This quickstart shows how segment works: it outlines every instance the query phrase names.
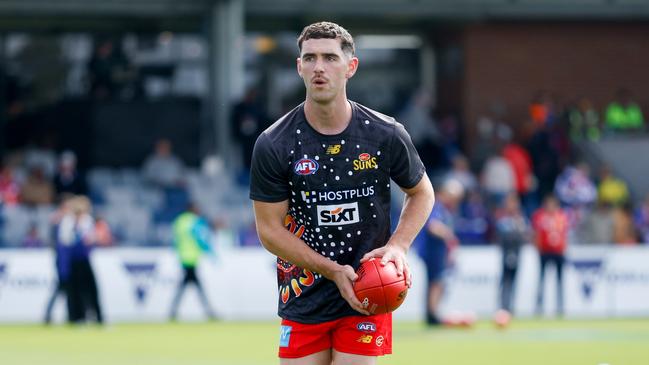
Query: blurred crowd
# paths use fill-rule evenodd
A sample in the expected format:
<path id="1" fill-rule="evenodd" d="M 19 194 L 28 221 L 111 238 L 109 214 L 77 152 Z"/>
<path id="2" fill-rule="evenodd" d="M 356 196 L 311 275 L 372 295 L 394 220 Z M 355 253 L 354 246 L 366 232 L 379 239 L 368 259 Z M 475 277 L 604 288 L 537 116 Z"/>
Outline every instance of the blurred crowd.
<path id="1" fill-rule="evenodd" d="M 515 193 L 520 200 L 523 213 L 529 220 L 547 196 L 555 197 L 568 218 L 569 242 L 584 244 L 626 244 L 649 243 L 647 215 L 649 211 L 649 197 L 634 196 L 625 180 L 616 174 L 614 168 L 584 153 L 579 147 L 583 141 L 596 142 L 611 135 L 624 136 L 640 135 L 646 130 L 642 112 L 627 90 L 620 90 L 615 99 L 604 108 L 602 118 L 590 101 L 583 97 L 575 104 L 559 108 L 550 93 L 540 92 L 529 105 L 528 120 L 514 124 L 505 122 L 504 112 L 496 106 L 478 119 L 475 126 L 477 136 L 469 148 L 463 148 L 458 137 L 459 123 L 452 115 L 434 116 L 424 95 L 415 97 L 401 117 L 409 130 L 437 186 L 442 186 L 446 180 L 455 180 L 461 183 L 466 192 L 453 213 L 455 232 L 462 245 L 483 244 L 497 241 L 497 220 L 509 194 Z M 436 154 L 434 159 L 429 158 L 431 153 Z"/>
<path id="2" fill-rule="evenodd" d="M 547 195 L 554 195 L 569 218 L 569 242 L 587 244 L 624 244 L 649 243 L 649 197 L 633 196 L 624 180 L 617 176 L 613 168 L 579 155 L 577 146 L 584 141 L 596 142 L 610 135 L 642 133 L 645 129 L 643 113 L 628 91 L 622 89 L 600 114 L 588 99 L 582 98 L 573 104 L 560 109 L 549 92 L 539 92 L 530 103 L 528 120 L 516 124 L 505 121 L 505 112 L 496 105 L 475 122 L 476 135 L 469 147 L 463 143 L 464 132 L 457 113 L 433 110 L 430 96 L 424 92 L 416 92 L 396 117 L 406 125 L 437 187 L 450 179 L 460 181 L 466 193 L 453 212 L 455 232 L 461 245 L 485 244 L 497 241 L 497 220 L 508 195 L 514 193 L 519 197 L 524 215 L 529 219 Z M 171 222 L 192 200 L 211 223 L 215 221 L 234 246 L 259 246 L 246 195 L 249 158 L 256 137 L 269 122 L 255 90 L 250 90 L 233 108 L 232 128 L 234 141 L 241 154 L 239 171 L 225 171 L 222 160 L 213 156 L 206 157 L 199 168 L 190 168 L 175 154 L 171 140 L 162 137 L 151 148 L 151 153 L 139 169 L 93 169 L 81 172 L 77 166 L 77 156 L 71 151 L 56 152 L 47 146 L 31 147 L 3 156 L 0 173 L 0 246 L 40 247 L 53 243 L 49 233 L 51 216 L 66 195 L 87 195 L 96 207 L 94 220 L 102 232 L 98 245 L 168 245 L 171 241 Z"/>

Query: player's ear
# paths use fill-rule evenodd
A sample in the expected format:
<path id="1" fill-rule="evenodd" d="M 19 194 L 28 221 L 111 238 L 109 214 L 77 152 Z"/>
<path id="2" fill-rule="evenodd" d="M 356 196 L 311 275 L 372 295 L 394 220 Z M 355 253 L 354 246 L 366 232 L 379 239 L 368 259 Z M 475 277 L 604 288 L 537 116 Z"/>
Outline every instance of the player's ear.
<path id="1" fill-rule="evenodd" d="M 297 71 L 300 77 L 303 77 L 302 70 L 301 59 L 299 56 L 296 60 Z"/>
<path id="2" fill-rule="evenodd" d="M 346 73 L 346 77 L 347 79 L 351 78 L 355 74 L 358 67 L 359 61 L 357 57 L 351 57 L 349 61 L 348 62 L 348 68 Z"/>

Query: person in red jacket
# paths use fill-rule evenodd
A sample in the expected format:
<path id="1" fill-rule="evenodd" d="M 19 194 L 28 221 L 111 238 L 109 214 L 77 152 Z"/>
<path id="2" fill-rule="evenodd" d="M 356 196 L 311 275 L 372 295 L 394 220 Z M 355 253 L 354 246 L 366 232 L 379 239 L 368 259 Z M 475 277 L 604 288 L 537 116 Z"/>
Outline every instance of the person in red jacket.
<path id="1" fill-rule="evenodd" d="M 539 315 L 543 313 L 543 298 L 545 273 L 548 263 L 553 263 L 557 271 L 557 313 L 563 316 L 563 266 L 565 259 L 569 222 L 567 214 L 561 209 L 557 198 L 552 194 L 545 197 L 542 207 L 535 212 L 532 217 L 532 222 L 535 233 L 536 246 L 539 252 L 540 260 L 540 278 L 538 290 L 536 311 Z"/>

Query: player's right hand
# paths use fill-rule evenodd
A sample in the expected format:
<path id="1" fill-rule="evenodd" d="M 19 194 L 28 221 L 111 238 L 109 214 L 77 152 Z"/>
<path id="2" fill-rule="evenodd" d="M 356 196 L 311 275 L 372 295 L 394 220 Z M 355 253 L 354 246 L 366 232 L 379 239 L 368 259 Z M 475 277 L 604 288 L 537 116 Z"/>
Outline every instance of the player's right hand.
<path id="1" fill-rule="evenodd" d="M 336 284 L 342 296 L 354 310 L 365 315 L 371 315 L 367 310 L 363 308 L 362 304 L 357 298 L 353 289 L 353 283 L 357 278 L 358 276 L 351 265 L 345 265 L 340 267 L 340 269 L 335 271 L 330 279 Z"/>

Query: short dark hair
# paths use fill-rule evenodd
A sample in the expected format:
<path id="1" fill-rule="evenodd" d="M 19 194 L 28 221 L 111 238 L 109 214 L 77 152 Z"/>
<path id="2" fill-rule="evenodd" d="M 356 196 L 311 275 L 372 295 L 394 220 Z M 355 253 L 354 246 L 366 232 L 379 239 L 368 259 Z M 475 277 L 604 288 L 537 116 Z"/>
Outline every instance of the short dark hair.
<path id="1" fill-rule="evenodd" d="M 354 41 L 350 33 L 346 29 L 339 25 L 331 22 L 322 21 L 306 26 L 302 31 L 297 41 L 298 47 L 301 53 L 302 48 L 302 44 L 305 40 L 312 39 L 340 39 L 341 43 L 341 48 L 343 52 L 351 56 L 355 56 L 355 50 Z"/>

